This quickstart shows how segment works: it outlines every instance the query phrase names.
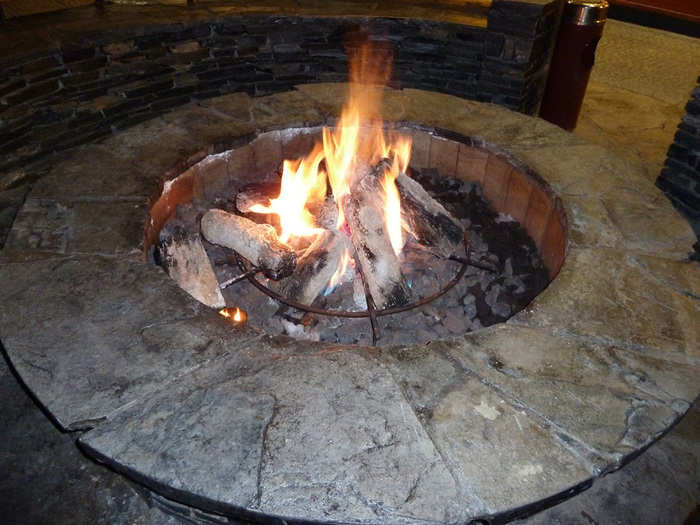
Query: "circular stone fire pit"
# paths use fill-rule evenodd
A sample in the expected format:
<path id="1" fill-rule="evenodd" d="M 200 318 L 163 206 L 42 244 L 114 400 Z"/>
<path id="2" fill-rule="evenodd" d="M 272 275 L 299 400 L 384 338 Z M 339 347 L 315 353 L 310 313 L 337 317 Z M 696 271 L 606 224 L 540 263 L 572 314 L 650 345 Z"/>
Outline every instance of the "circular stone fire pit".
<path id="1" fill-rule="evenodd" d="M 405 278 L 414 285 L 409 303 L 374 313 L 370 329 L 370 314 L 365 305 L 352 304 L 353 281 L 343 283 L 344 301 L 337 290 L 331 294 L 329 306 L 326 296 L 311 304 L 298 304 L 276 287 L 272 291 L 254 275 L 236 282 L 246 268 L 232 251 L 207 242 L 200 234 L 200 219 L 210 208 L 226 210 L 239 217 L 246 215 L 237 208 L 237 197 L 253 184 L 256 193 L 271 185 L 274 189 L 271 199 L 279 193 L 279 170 L 284 159 L 304 158 L 321 139 L 321 127 L 299 127 L 263 132 L 243 146 L 208 156 L 169 181 L 154 204 L 145 230 L 147 252 L 192 296 L 215 308 L 222 299 L 231 310 L 242 306 L 249 313 L 248 320 L 256 330 L 273 335 L 283 333 L 282 317 L 292 330 L 290 335 L 343 343 L 368 343 L 383 333 L 380 343 L 426 343 L 447 335 L 458 335 L 505 320 L 530 302 L 559 271 L 566 252 L 566 220 L 561 201 L 541 178 L 520 162 L 493 145 L 448 131 L 401 123 L 391 131 L 411 140 L 413 147 L 410 169 L 416 182 L 437 191 L 453 213 L 465 219 L 461 227 L 468 226 L 465 246 L 459 245 L 453 262 L 416 248 L 415 244 L 404 248 L 403 270 L 411 272 Z M 305 314 L 305 327 L 280 306 L 293 305 L 298 317 Z M 225 286 L 223 298 L 216 280 L 223 285 L 235 281 L 232 287 Z M 499 244 L 500 259 L 487 245 Z M 428 310 L 415 310 L 421 305 L 432 305 Z M 469 261 L 463 257 L 464 249 L 470 252 Z M 265 159 L 262 165 L 256 164 L 255 159 Z M 327 265 L 332 274 L 334 262 Z M 427 271 L 432 277 L 421 279 Z M 329 221 L 335 225 L 337 214 Z"/>
<path id="2" fill-rule="evenodd" d="M 33 189 L 17 217 L 0 262 L 0 335 L 11 362 L 30 390 L 63 429 L 84 430 L 77 441 L 87 453 L 152 490 L 154 500 L 192 519 L 215 519 L 213 515 L 272 520 L 309 520 L 341 522 L 503 521 L 528 514 L 587 488 L 595 478 L 619 467 L 661 436 L 685 411 L 698 394 L 700 270 L 683 260 L 693 235 L 643 170 L 542 121 L 496 107 L 417 90 L 387 91 L 387 118 L 439 128 L 499 146 L 517 166 L 529 166 L 562 200 L 543 199 L 543 223 L 536 234 L 555 279 L 532 304 L 505 323 L 431 344 L 370 347 L 317 343 L 261 335 L 248 328 L 237 328 L 187 295 L 164 272 L 144 261 L 143 226 L 166 178 L 170 179 L 210 154 L 249 144 L 258 131 L 319 124 L 339 114 L 343 85 L 309 85 L 295 91 L 256 99 L 234 94 L 188 106 L 66 155 Z M 483 180 L 485 188 L 504 185 L 505 175 Z M 206 183 L 193 171 L 190 192 Z M 427 151 L 449 145 L 436 135 Z M 231 167 L 223 161 L 215 168 L 231 174 Z M 547 255 L 550 234 L 557 249 Z M 510 191 L 498 194 L 508 206 Z M 530 188 L 531 201 L 543 186 Z"/>

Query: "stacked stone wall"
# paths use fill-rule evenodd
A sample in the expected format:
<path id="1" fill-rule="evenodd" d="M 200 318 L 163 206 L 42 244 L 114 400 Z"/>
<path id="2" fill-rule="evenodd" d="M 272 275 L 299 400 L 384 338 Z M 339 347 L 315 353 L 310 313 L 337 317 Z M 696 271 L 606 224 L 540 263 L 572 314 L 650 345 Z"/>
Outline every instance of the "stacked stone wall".
<path id="1" fill-rule="evenodd" d="M 191 101 L 239 91 L 255 96 L 293 89 L 294 84 L 346 81 L 348 68 L 345 47 L 360 32 L 366 31 L 390 42 L 396 51 L 392 87 L 408 87 L 443 92 L 469 99 L 491 102 L 531 114 L 537 111 L 555 31 L 558 1 L 546 4 L 495 1 L 489 9 L 487 28 L 433 20 L 386 18 L 280 16 L 245 16 L 219 17 L 209 20 L 185 21 L 187 8 L 174 11 L 182 19 L 171 24 L 128 26 L 87 36 L 68 34 L 55 46 L 5 58 L 0 70 L 0 172 L 11 170 L 53 152 L 93 141 Z M 111 6 L 118 16 L 119 6 Z"/>
<path id="2" fill-rule="evenodd" d="M 700 84 L 693 92 L 686 108 L 686 113 L 683 117 L 675 134 L 673 142 L 669 148 L 665 164 L 657 181 L 657 186 L 665 192 L 678 208 L 693 219 L 700 219 Z"/>

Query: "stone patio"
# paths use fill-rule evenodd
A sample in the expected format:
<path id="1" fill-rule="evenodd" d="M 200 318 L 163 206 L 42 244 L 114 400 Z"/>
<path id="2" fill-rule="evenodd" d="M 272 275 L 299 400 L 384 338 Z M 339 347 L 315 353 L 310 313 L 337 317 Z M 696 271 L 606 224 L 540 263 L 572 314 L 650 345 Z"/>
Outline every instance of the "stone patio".
<path id="1" fill-rule="evenodd" d="M 697 397 L 700 270 L 683 259 L 694 241 L 694 234 L 643 172 L 643 166 L 620 158 L 541 121 L 494 106 L 416 90 L 387 91 L 389 117 L 440 127 L 497 144 L 538 172 L 563 199 L 570 226 L 568 256 L 559 275 L 534 303 L 507 323 L 430 345 L 378 349 L 303 343 L 235 328 L 181 291 L 161 270 L 143 263 L 142 240 L 148 205 L 166 172 L 215 150 L 207 147 L 264 129 L 322 122 L 337 115 L 344 91 L 343 85 L 302 85 L 295 91 L 252 100 L 241 93 L 208 100 L 205 105 L 191 105 L 70 153 L 33 187 L 12 228 L 0 262 L 0 303 L 14 305 L 0 313 L 0 332 L 9 357 L 25 383 L 64 429 L 91 429 L 78 439 L 86 452 L 172 500 L 215 513 L 246 518 L 275 517 L 355 522 L 462 521 L 482 517 L 515 518 L 588 487 L 594 477 L 618 468 L 663 434 Z"/>

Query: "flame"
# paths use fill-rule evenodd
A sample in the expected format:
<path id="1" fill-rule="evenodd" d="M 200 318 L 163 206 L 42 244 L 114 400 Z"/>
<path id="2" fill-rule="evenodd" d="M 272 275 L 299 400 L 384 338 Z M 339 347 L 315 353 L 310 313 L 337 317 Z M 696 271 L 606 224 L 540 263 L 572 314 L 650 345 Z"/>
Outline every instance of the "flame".
<path id="1" fill-rule="evenodd" d="M 332 276 L 330 280 L 327 288 L 330 290 L 334 289 L 340 282 L 341 279 L 345 273 L 352 259 L 350 254 L 349 249 L 346 248 L 341 256 L 341 260 L 335 272 Z"/>
<path id="2" fill-rule="evenodd" d="M 381 104 L 384 88 L 390 77 L 392 57 L 386 47 L 366 44 L 348 52 L 350 59 L 350 75 L 349 96 L 335 129 L 323 128 L 321 143 L 316 144 L 312 152 L 302 160 L 284 160 L 280 195 L 266 204 L 257 204 L 249 210 L 258 213 L 274 213 L 280 216 L 282 242 L 287 242 L 294 236 L 309 236 L 321 233 L 308 207 L 325 199 L 328 179 L 338 211 L 337 230 L 347 230 L 342 198 L 350 194 L 354 176 L 363 176 L 383 159 L 391 159 L 391 168 L 386 170 L 379 182 L 382 189 L 379 196 L 385 215 L 385 225 L 394 251 L 398 256 L 404 244 L 399 193 L 395 181 L 400 173 L 405 173 L 410 159 L 411 145 L 410 138 L 395 134 L 387 134 L 381 119 Z M 353 258 L 346 250 L 329 284 L 329 288 L 336 286 Z"/>
<path id="3" fill-rule="evenodd" d="M 237 307 L 235 308 L 231 308 L 227 307 L 222 309 L 218 311 L 219 315 L 226 318 L 230 320 L 236 324 L 242 324 L 247 320 L 247 316 L 246 312 Z"/>
<path id="4" fill-rule="evenodd" d="M 326 179 L 325 174 L 320 168 L 320 164 L 323 159 L 323 150 L 320 145 L 316 145 L 310 155 L 302 160 L 284 160 L 280 194 L 277 198 L 271 200 L 268 205 L 255 204 L 249 210 L 256 213 L 275 213 L 279 215 L 282 229 L 280 240 L 285 243 L 293 236 L 313 236 L 323 231 L 316 227 L 314 218 L 306 206 L 324 200 L 326 192 Z"/>

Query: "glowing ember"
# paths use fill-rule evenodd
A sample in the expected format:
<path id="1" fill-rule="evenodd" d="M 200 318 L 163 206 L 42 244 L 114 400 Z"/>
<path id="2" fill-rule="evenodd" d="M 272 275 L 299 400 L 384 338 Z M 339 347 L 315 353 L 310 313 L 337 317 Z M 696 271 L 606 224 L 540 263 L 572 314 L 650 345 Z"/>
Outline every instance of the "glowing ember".
<path id="1" fill-rule="evenodd" d="M 222 309 L 218 311 L 219 315 L 228 319 L 235 324 L 241 324 L 245 323 L 247 319 L 247 315 L 245 311 L 238 308 L 232 308 L 228 307 Z"/>

